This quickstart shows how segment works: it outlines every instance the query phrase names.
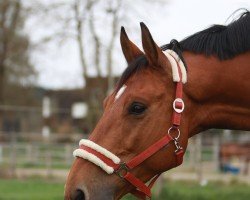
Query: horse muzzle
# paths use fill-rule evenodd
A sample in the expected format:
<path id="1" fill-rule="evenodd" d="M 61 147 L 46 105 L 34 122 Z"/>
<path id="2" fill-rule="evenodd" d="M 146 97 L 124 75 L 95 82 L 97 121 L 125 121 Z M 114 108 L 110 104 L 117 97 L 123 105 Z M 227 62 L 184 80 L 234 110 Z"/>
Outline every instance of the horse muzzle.
<path id="1" fill-rule="evenodd" d="M 112 200 L 117 198 L 114 198 L 116 189 L 122 183 L 118 183 L 119 178 L 118 180 L 117 176 L 111 176 L 105 173 L 99 168 L 90 162 L 87 161 L 80 158 L 76 158 L 69 173 L 65 187 L 64 200 Z"/>

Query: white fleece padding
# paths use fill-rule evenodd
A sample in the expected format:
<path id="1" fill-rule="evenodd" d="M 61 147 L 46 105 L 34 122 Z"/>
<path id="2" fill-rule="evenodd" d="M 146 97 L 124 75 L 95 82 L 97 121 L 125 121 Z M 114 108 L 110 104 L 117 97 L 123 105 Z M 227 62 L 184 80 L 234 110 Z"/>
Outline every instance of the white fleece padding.
<path id="1" fill-rule="evenodd" d="M 180 82 L 180 77 L 178 72 L 178 68 L 176 60 L 171 56 L 169 52 L 165 51 L 163 51 L 163 52 L 169 61 L 171 66 L 172 70 L 173 81 L 176 82 Z"/>
<path id="2" fill-rule="evenodd" d="M 113 168 L 109 166 L 96 156 L 82 149 L 77 149 L 73 152 L 73 156 L 76 157 L 80 157 L 89 161 L 103 169 L 103 170 L 109 174 L 112 174 L 114 172 L 114 168 Z"/>
<path id="3" fill-rule="evenodd" d="M 182 75 L 182 82 L 184 85 L 187 81 L 187 72 L 183 62 L 182 61 L 179 57 L 177 53 L 172 50 L 169 49 L 165 51 L 167 52 L 174 57 L 174 58 L 178 63 L 180 67 Z"/>
<path id="4" fill-rule="evenodd" d="M 81 139 L 79 143 L 79 145 L 83 145 L 95 150 L 96 151 L 102 154 L 113 161 L 115 164 L 119 164 L 120 162 L 120 158 L 115 155 L 111 152 L 106 149 L 95 143 L 90 140 L 85 139 Z"/>

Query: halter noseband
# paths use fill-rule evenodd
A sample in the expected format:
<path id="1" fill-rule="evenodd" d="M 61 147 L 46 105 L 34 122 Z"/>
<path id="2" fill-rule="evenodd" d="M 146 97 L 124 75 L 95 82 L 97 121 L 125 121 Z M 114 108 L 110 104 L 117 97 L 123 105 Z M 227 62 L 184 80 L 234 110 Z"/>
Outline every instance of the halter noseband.
<path id="1" fill-rule="evenodd" d="M 132 170 L 161 149 L 166 146 L 173 142 L 175 146 L 175 150 L 176 164 L 175 166 L 179 166 L 183 161 L 184 150 L 182 148 L 179 143 L 180 131 L 179 127 L 181 122 L 181 115 L 184 109 L 183 92 L 183 84 L 187 82 L 187 77 L 186 70 L 182 61 L 174 51 L 170 50 L 166 50 L 164 53 L 168 59 L 172 67 L 173 81 L 176 82 L 176 90 L 175 99 L 173 102 L 173 106 L 172 125 L 169 129 L 167 134 L 159 140 L 142 152 L 127 162 L 122 162 L 119 157 L 118 157 L 111 152 L 97 144 L 92 141 L 83 139 L 79 144 L 80 148 L 75 150 L 72 154 L 76 157 L 80 157 L 89 161 L 103 169 L 106 173 L 111 174 L 115 173 L 122 179 L 127 181 L 136 188 L 131 193 L 141 199 L 151 198 L 151 189 L 157 179 L 161 175 L 159 174 L 152 178 L 148 185 L 133 175 L 130 170 Z M 178 135 L 177 136 L 173 136 L 174 133 Z"/>

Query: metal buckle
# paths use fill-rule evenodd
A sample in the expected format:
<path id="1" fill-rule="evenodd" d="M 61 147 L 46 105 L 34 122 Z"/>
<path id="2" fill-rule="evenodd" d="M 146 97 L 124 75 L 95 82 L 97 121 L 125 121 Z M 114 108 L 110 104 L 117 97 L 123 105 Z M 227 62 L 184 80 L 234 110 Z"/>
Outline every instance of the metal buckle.
<path id="1" fill-rule="evenodd" d="M 168 131 L 168 135 L 171 137 L 174 142 L 176 149 L 175 148 L 175 153 L 179 151 L 180 150 L 182 150 L 182 148 L 179 144 L 179 141 L 178 140 L 180 136 L 180 131 L 178 127 L 173 126 L 171 127 L 170 127 Z M 176 137 L 172 137 L 171 132 L 173 130 L 177 130 L 178 134 Z"/>
<path id="2" fill-rule="evenodd" d="M 174 143 L 176 148 L 175 153 L 179 152 L 178 151 L 183 149 L 179 144 L 178 140 L 174 140 Z"/>
<path id="3" fill-rule="evenodd" d="M 182 113 L 185 107 L 184 101 L 180 98 L 176 98 L 173 103 L 173 110 L 174 108 L 175 112 L 180 113 Z M 176 103 L 181 103 L 182 104 L 182 108 L 181 109 L 176 107 Z"/>
<path id="4" fill-rule="evenodd" d="M 126 164 L 127 163 L 122 162 L 124 163 L 120 163 L 119 167 L 115 172 L 120 178 L 124 179 L 125 175 L 128 173 L 129 169 Z"/>
<path id="5" fill-rule="evenodd" d="M 179 139 L 180 135 L 180 131 L 178 127 L 173 126 L 169 128 L 168 131 L 168 135 L 175 141 Z M 172 137 L 171 132 L 173 130 L 177 130 L 178 134 L 176 137 Z"/>

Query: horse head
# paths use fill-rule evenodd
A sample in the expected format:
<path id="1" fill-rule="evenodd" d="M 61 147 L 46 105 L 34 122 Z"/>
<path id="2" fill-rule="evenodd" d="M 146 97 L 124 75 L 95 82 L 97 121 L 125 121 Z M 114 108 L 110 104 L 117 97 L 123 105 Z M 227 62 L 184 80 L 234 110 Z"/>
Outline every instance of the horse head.
<path id="1" fill-rule="evenodd" d="M 176 83 L 173 82 L 171 63 L 160 47 L 154 41 L 147 27 L 141 22 L 142 43 L 144 54 L 135 44 L 129 40 L 124 28 L 122 27 L 120 35 L 120 39 L 122 50 L 128 64 L 128 66 L 124 72 L 115 89 L 103 102 L 104 112 L 100 120 L 91 134 L 88 141 L 83 141 L 84 145 L 97 151 L 95 155 L 97 159 L 90 155 L 85 155 L 84 159 L 81 158 L 81 149 L 79 151 L 68 176 L 65 191 L 65 199 L 92 199 L 96 200 L 103 199 L 118 199 L 129 192 L 134 191 L 135 187 L 130 181 L 124 180 L 124 174 L 118 177 L 116 173 L 106 173 L 107 165 L 100 167 L 103 163 L 97 163 L 102 153 L 107 150 L 108 154 L 112 154 L 111 159 L 120 158 L 116 164 L 120 162 L 126 163 L 149 148 L 163 137 L 167 135 L 170 127 L 172 127 L 173 102 L 176 94 Z M 187 145 L 188 135 L 186 129 L 187 124 L 183 123 L 177 131 L 173 130 L 174 134 L 167 138 L 178 138 L 178 146 L 176 141 L 172 142 L 172 140 L 144 160 L 134 167 L 130 169 L 125 169 L 125 175 L 128 171 L 139 180 L 144 183 L 148 181 L 153 177 L 177 165 L 175 152 L 177 147 L 185 149 Z"/>

